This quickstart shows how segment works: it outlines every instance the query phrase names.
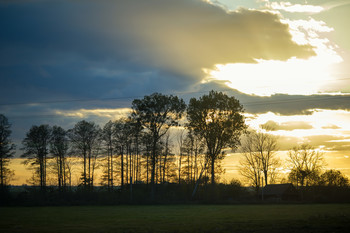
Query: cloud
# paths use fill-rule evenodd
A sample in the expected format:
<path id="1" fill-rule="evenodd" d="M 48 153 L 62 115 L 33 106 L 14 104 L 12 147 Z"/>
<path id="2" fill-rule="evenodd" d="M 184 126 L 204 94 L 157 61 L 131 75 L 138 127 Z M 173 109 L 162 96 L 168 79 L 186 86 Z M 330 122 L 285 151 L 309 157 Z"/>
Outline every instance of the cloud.
<path id="1" fill-rule="evenodd" d="M 278 10 L 282 10 L 287 12 L 291 12 L 296 13 L 294 12 L 301 13 L 318 13 L 324 11 L 322 10 L 326 10 L 321 6 L 310 5 L 300 4 L 293 4 L 290 2 L 273 2 L 269 4 L 268 4 L 271 9 Z"/>
<path id="2" fill-rule="evenodd" d="M 309 144 L 315 148 L 321 149 L 323 151 L 327 151 L 327 153 L 331 151 L 336 151 L 349 152 L 350 150 L 350 146 L 347 144 L 343 142 L 337 140 L 342 140 L 345 138 L 349 138 L 348 136 L 344 136 L 324 135 L 315 135 L 303 137 L 296 137 L 283 135 L 279 135 L 278 138 L 278 142 L 279 150 L 284 151 L 292 149 L 295 146 L 305 143 Z"/>
<path id="3" fill-rule="evenodd" d="M 257 59 L 285 61 L 293 57 L 305 59 L 315 55 L 314 47 L 309 44 L 298 44 L 294 41 L 288 24 L 282 23 L 279 15 L 264 11 L 243 9 L 227 12 L 222 8 L 197 0 L 135 0 L 131 1 L 111 0 L 102 1 L 32 0 L 30 1 L 0 1 L 0 26 L 1 30 L 0 45 L 0 104 L 41 102 L 38 104 L 0 106 L 0 112 L 13 116 L 13 125 L 19 126 L 14 131 L 17 138 L 23 138 L 24 132 L 33 124 L 49 123 L 61 125 L 66 128 L 72 127 L 78 119 L 74 117 L 66 117 L 67 113 L 72 114 L 79 113 L 92 119 L 98 118 L 102 112 L 93 112 L 102 109 L 129 108 L 132 99 L 142 97 L 156 91 L 173 94 L 184 92 L 180 97 L 187 98 L 200 96 L 210 89 L 225 90 L 228 94 L 236 96 L 243 104 L 247 112 L 255 114 L 272 111 L 282 115 L 303 114 L 311 114 L 314 108 L 350 109 L 348 97 L 334 98 L 330 96 L 274 95 L 267 97 L 248 95 L 227 87 L 224 82 L 200 83 L 206 77 L 203 68 L 213 68 L 216 64 L 237 63 L 256 63 Z"/>
<path id="4" fill-rule="evenodd" d="M 126 93 L 138 91 L 141 95 L 160 90 L 182 90 L 198 84 L 204 77 L 202 68 L 210 68 L 217 64 L 241 62 L 253 63 L 258 59 L 286 60 L 292 57 L 307 58 L 314 55 L 313 47 L 306 45 L 298 45 L 292 39 L 288 25 L 281 23 L 279 16 L 268 12 L 243 9 L 233 12 L 227 12 L 222 8 L 197 0 L 157 0 L 109 1 L 27 1 L 1 2 L 0 8 L 2 35 L 0 39 L 0 54 L 1 76 L 4 81 L 1 87 L 2 99 L 19 99 L 21 95 L 27 100 L 39 98 L 43 95 L 47 99 L 88 96 L 122 96 Z"/>
<path id="5" fill-rule="evenodd" d="M 74 111 L 63 111 L 57 110 L 54 114 L 61 115 L 66 117 L 85 118 L 86 118 L 90 116 L 96 116 L 109 119 L 113 119 L 113 120 L 121 118 L 126 117 L 131 113 L 131 109 L 129 108 L 120 108 L 116 109 L 82 109 Z"/>
<path id="6" fill-rule="evenodd" d="M 323 126 L 322 129 L 340 129 L 342 128 L 336 125 L 330 124 L 331 125 Z"/>
<path id="7" fill-rule="evenodd" d="M 272 112 L 283 115 L 310 115 L 318 109 L 336 110 L 340 109 L 350 111 L 349 95 L 311 95 L 307 96 L 303 95 L 295 95 L 278 94 L 268 97 L 246 96 L 242 97 L 242 101 L 247 112 L 252 113 L 260 114 L 261 113 Z"/>
<path id="8" fill-rule="evenodd" d="M 278 123 L 276 122 L 271 120 L 260 126 L 262 128 L 266 128 L 270 131 L 276 131 L 281 130 L 290 131 L 298 129 L 305 129 L 305 130 L 309 129 L 313 129 L 313 127 L 310 123 L 299 121 L 292 121 L 280 123 Z"/>
<path id="9" fill-rule="evenodd" d="M 348 135 L 346 136 L 325 135 L 324 135 L 312 135 L 314 136 L 310 136 L 306 137 L 306 139 L 311 145 L 319 147 L 323 146 L 324 151 L 325 150 L 336 151 L 350 151 L 350 145 L 347 143 L 350 139 Z"/>

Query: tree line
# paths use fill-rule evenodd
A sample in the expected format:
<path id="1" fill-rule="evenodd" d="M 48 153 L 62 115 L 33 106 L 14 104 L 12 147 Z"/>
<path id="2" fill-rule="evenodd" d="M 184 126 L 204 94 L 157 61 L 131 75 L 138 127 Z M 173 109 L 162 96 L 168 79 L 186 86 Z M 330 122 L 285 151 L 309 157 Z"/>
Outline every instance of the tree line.
<path id="1" fill-rule="evenodd" d="M 27 159 L 26 163 L 34 168 L 33 183 L 44 189 L 47 185 L 48 159 L 55 160 L 55 172 L 57 176 L 57 187 L 66 187 L 70 176 L 70 165 L 67 158 L 74 156 L 81 157 L 83 169 L 79 185 L 88 189 L 96 185 L 95 171 L 97 164 L 97 159 L 102 156 L 106 159 L 102 179 L 103 184 L 109 187 L 140 182 L 149 183 L 153 188 L 155 184 L 169 182 L 195 182 L 205 173 L 211 175 L 211 184 L 216 182 L 215 174 L 220 169 L 217 165 L 224 155 L 222 151 L 227 147 L 235 148 L 239 143 L 239 137 L 246 127 L 243 115 L 243 108 L 238 100 L 221 92 L 212 91 L 208 94 L 197 99 L 193 97 L 187 107 L 184 101 L 176 96 L 157 93 L 133 101 L 131 106 L 132 112 L 128 117 L 114 121 L 107 122 L 102 128 L 93 122 L 80 121 L 71 129 L 66 130 L 59 126 L 35 125 L 30 128 L 22 142 L 22 157 Z M 1 153 L 1 161 L 4 161 L 13 155 L 14 147 L 9 141 L 10 125 L 7 121 L 6 126 L 9 132 L 6 137 L 8 141 L 8 151 Z M 169 129 L 174 126 L 181 127 L 188 133 L 183 132 L 174 140 L 170 139 Z M 175 156 L 172 149 L 175 140 L 180 148 L 179 155 Z M 3 178 L 10 175 L 4 173 Z M 3 114 L 2 118 L 7 119 Z"/>
<path id="2" fill-rule="evenodd" d="M 76 123 L 73 128 L 66 130 L 59 126 L 35 125 L 30 128 L 22 142 L 22 157 L 26 159 L 26 164 L 33 168 L 32 184 L 37 185 L 44 191 L 47 186 L 48 165 L 54 170 L 59 190 L 63 190 L 71 186 L 72 172 L 69 157 L 81 157 L 82 165 L 82 171 L 79 184 L 84 190 L 92 190 L 96 183 L 96 169 L 102 157 L 103 171 L 100 184 L 112 191 L 116 186 L 121 187 L 132 184 L 149 184 L 151 188 L 151 194 L 154 198 L 156 184 L 175 183 L 193 184 L 194 193 L 200 183 L 206 182 L 214 185 L 219 181 L 218 176 L 222 171 L 220 163 L 224 158 L 226 149 L 236 150 L 238 147 L 244 158 L 240 162 L 240 173 L 257 192 L 261 186 L 277 182 L 277 176 L 282 166 L 281 162 L 276 154 L 278 150 L 277 138 L 268 132 L 268 127 L 258 131 L 249 131 L 243 115 L 244 109 L 238 100 L 221 92 L 211 91 L 208 95 L 204 95 L 198 98 L 191 98 L 188 105 L 180 98 L 176 96 L 157 93 L 133 101 L 131 106 L 132 112 L 128 117 L 108 122 L 102 127 L 93 122 L 83 120 Z M 297 186 L 322 185 L 330 185 L 345 186 L 349 184 L 348 180 L 340 171 L 332 170 L 323 172 L 324 164 L 323 154 L 308 145 L 301 145 L 289 150 L 287 161 L 290 171 L 286 182 L 291 182 Z M 6 186 L 14 172 L 8 168 L 9 158 L 14 155 L 15 145 L 10 141 L 11 125 L 4 115 L 0 115 L 0 153 L 1 187 Z M 177 131 L 176 137 L 170 133 L 170 127 L 176 127 Z M 179 149 L 176 154 L 174 150 L 175 143 Z M 53 165 L 47 161 L 54 161 Z"/>

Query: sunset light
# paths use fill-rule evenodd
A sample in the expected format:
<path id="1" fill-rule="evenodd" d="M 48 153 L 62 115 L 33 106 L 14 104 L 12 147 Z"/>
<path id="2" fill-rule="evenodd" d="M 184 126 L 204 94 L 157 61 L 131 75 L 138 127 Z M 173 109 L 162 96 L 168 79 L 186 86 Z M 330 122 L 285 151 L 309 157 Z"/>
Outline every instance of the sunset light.
<path id="1" fill-rule="evenodd" d="M 346 232 L 350 227 L 350 110 L 350 0 L 86 0 L 82 1 L 56 0 L 0 1 L 0 233 L 13 232 L 189 232 Z"/>

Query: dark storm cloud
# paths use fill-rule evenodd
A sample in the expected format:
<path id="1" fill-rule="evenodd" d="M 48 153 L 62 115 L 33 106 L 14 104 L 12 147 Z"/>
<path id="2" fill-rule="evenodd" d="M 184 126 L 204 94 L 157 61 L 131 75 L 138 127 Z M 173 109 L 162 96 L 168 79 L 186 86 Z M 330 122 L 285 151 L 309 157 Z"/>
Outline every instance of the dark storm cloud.
<path id="1" fill-rule="evenodd" d="M 309 96 L 297 95 L 291 95 L 277 94 L 269 97 L 249 96 L 242 97 L 242 101 L 244 105 L 247 112 L 256 114 L 269 112 L 273 112 L 282 115 L 309 115 L 313 113 L 316 109 L 339 110 L 350 110 L 350 96 L 348 95 L 339 96 L 327 95 L 313 95 Z"/>
<path id="2" fill-rule="evenodd" d="M 148 94 L 155 91 L 188 90 L 203 79 L 202 68 L 212 68 L 216 63 L 243 62 L 254 62 L 254 59 L 266 59 L 285 60 L 291 57 L 307 58 L 314 55 L 311 46 L 297 45 L 292 41 L 287 25 L 281 23 L 277 15 L 269 13 L 242 9 L 237 12 L 227 13 L 222 9 L 201 1 L 181 0 L 176 1 L 165 0 L 131 1 L 0 1 L 0 25 L 1 29 L 0 52 L 1 98 L 3 102 L 34 101 L 53 99 L 84 97 L 122 96 L 132 93 L 136 95 Z"/>
<path id="3" fill-rule="evenodd" d="M 224 81 L 216 81 L 209 84 L 211 85 L 203 84 L 198 87 L 198 93 L 191 93 L 194 97 L 198 97 L 204 93 L 202 92 L 207 92 L 211 89 L 222 91 L 238 99 L 245 109 L 245 112 L 253 114 L 261 114 L 269 112 L 273 112 L 280 115 L 290 116 L 295 115 L 310 115 L 318 109 L 335 110 L 346 110 L 350 111 L 350 95 L 326 95 L 328 94 L 320 95 L 297 95 L 277 94 L 270 96 L 263 96 L 249 95 L 227 87 Z"/>

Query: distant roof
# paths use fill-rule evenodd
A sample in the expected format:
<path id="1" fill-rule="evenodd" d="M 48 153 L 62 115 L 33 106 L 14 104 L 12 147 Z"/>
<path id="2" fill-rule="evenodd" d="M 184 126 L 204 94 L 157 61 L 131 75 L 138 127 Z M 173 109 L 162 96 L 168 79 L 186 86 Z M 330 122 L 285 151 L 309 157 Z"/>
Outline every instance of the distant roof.
<path id="1" fill-rule="evenodd" d="M 263 190 L 264 193 L 262 194 L 267 195 L 277 195 L 292 194 L 296 193 L 296 190 L 294 186 L 290 183 L 285 183 L 287 184 L 276 184 L 266 185 Z"/>

